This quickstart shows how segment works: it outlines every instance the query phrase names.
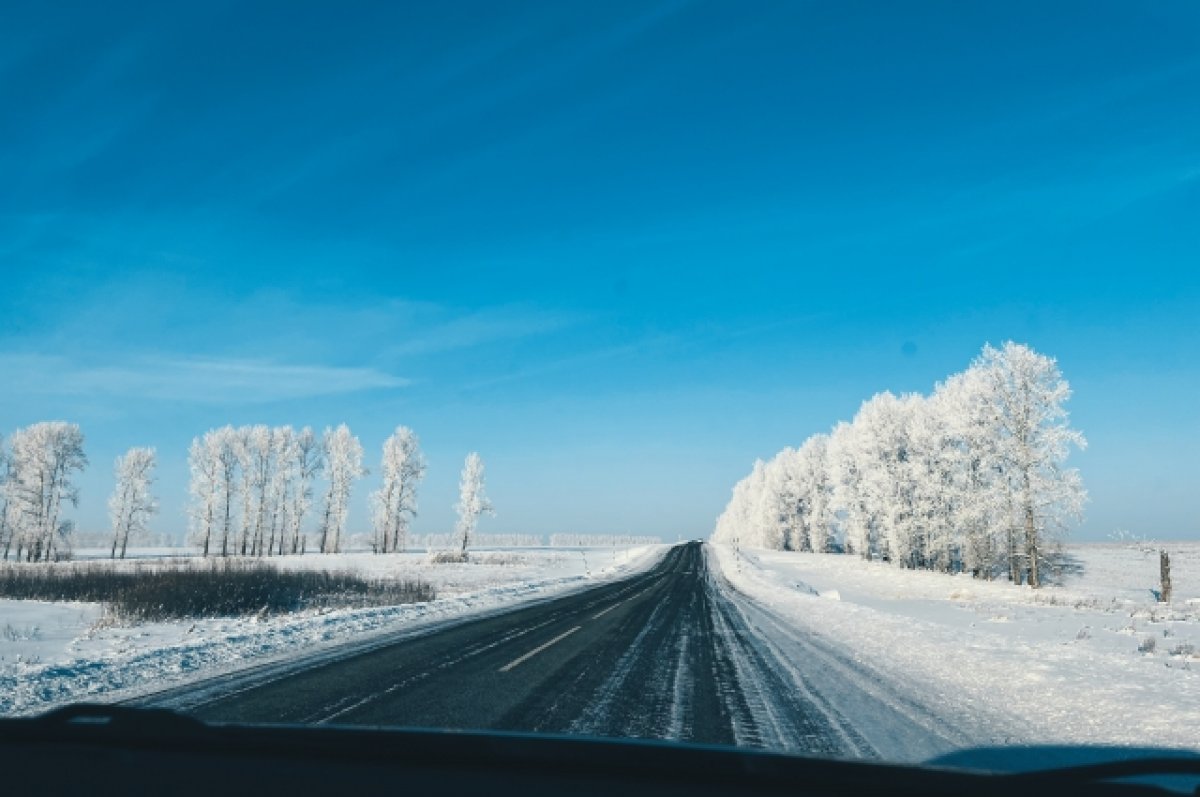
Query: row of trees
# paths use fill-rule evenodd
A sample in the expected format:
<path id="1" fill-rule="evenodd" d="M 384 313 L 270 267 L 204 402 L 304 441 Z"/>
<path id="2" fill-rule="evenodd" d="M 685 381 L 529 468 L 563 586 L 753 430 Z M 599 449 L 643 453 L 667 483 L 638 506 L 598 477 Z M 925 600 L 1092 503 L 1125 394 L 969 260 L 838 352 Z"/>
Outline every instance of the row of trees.
<path id="1" fill-rule="evenodd" d="M 191 538 L 203 554 L 260 556 L 304 553 L 308 547 L 304 524 L 313 508 L 315 484 L 319 478 L 324 482 L 316 525 L 316 544 L 321 553 L 336 553 L 342 548 L 352 491 L 356 482 L 368 474 L 360 441 L 345 424 L 326 429 L 319 439 L 310 427 L 224 426 L 194 439 L 189 454 L 191 477 Z M 417 491 L 427 467 L 416 433 L 401 425 L 383 442 L 379 488 L 370 494 L 373 551 L 381 553 L 405 550 L 411 519 L 417 515 Z M 466 553 L 479 516 L 492 510 L 484 491 L 483 462 L 476 452 L 467 456 L 460 486 L 456 532 L 461 553 Z"/>
<path id="2" fill-rule="evenodd" d="M 851 422 L 837 424 L 830 433 L 813 435 L 800 448 L 786 448 L 768 462 L 757 461 L 751 473 L 734 487 L 732 498 L 717 522 L 712 540 L 736 545 L 819 552 L 846 552 L 907 567 L 971 573 L 980 578 L 1009 577 L 1013 582 L 1040 586 L 1051 542 L 1081 516 L 1086 496 L 1078 472 L 1064 465 L 1071 449 L 1085 447 L 1084 437 L 1070 426 L 1065 406 L 1071 392 L 1055 360 L 1010 341 L 998 349 L 987 345 L 968 369 L 939 384 L 930 396 L 880 393 L 865 402 Z"/>
<path id="3" fill-rule="evenodd" d="M 316 480 L 324 479 L 316 531 L 321 552 L 340 551 L 354 483 L 366 475 L 361 444 L 345 425 L 327 429 L 319 439 L 311 428 L 255 426 L 216 428 L 193 440 L 189 453 L 191 503 L 188 507 L 191 540 L 207 555 L 264 555 L 305 552 L 308 539 L 303 527 L 313 508 Z M 69 551 L 73 523 L 63 517 L 63 507 L 79 502 L 75 478 L 87 465 L 83 434 L 77 424 L 57 421 L 37 423 L 14 432 L 6 443 L 0 438 L 0 546 L 4 559 L 51 562 Z M 404 550 L 410 521 L 417 513 L 417 489 L 427 467 L 415 432 L 401 425 L 383 444 L 380 487 L 370 495 L 374 551 L 381 552 Z M 115 487 L 108 504 L 111 527 L 111 556 L 124 558 L 130 541 L 144 537 L 159 506 L 152 490 L 158 458 L 154 448 L 137 447 L 115 459 Z M 462 475 L 456 532 L 460 552 L 465 554 L 480 515 L 493 511 L 484 493 L 484 467 L 478 453 L 468 455 Z"/>

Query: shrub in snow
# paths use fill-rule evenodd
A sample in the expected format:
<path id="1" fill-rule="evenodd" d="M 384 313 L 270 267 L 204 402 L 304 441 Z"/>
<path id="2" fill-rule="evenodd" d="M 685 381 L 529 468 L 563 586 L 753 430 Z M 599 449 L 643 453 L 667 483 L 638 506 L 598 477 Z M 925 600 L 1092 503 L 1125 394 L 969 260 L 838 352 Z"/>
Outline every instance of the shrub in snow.
<path id="1" fill-rule="evenodd" d="M 104 602 L 115 615 L 126 620 L 155 620 L 276 614 L 311 608 L 380 606 L 428 601 L 435 598 L 433 586 L 419 581 L 404 580 L 370 581 L 352 573 L 283 570 L 259 560 L 224 559 L 209 563 L 176 562 L 118 570 L 98 564 L 63 567 L 0 566 L 0 597 L 41 600 Z"/>
<path id="2" fill-rule="evenodd" d="M 1148 636 L 1143 639 L 1138 648 L 1138 651 L 1142 653 L 1153 653 L 1156 648 L 1156 638 L 1152 636 Z"/>
<path id="3" fill-rule="evenodd" d="M 470 558 L 468 553 L 459 551 L 444 551 L 431 554 L 429 561 L 433 564 L 455 564 L 468 563 Z"/>

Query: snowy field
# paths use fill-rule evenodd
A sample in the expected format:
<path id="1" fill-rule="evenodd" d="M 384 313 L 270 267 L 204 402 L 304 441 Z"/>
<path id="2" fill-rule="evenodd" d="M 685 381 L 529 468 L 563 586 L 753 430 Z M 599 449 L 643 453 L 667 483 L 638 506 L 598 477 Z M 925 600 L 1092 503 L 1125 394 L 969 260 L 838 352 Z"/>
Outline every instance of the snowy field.
<path id="1" fill-rule="evenodd" d="M 1158 557 L 1119 545 L 1079 545 L 1068 548 L 1075 565 L 1062 573 L 1063 584 L 1038 590 L 863 561 L 855 557 L 754 550 L 736 556 L 729 546 L 709 546 L 714 565 L 736 590 L 756 600 L 786 622 L 765 633 L 811 635 L 858 661 L 952 723 L 973 727 L 999 743 L 1093 743 L 1196 748 L 1200 743 L 1200 543 L 1170 544 L 1175 598 L 1169 606 L 1155 603 L 1151 589 L 1158 586 Z"/>
<path id="2" fill-rule="evenodd" d="M 376 608 L 300 612 L 259 621 L 253 618 L 112 624 L 99 604 L 0 600 L 0 716 L 35 713 L 61 703 L 80 700 L 116 700 L 261 663 L 323 651 L 335 645 L 369 641 L 372 637 L 445 623 L 559 595 L 650 568 L 660 559 L 668 546 L 650 545 L 630 548 L 479 550 L 470 563 L 433 564 L 426 553 L 374 555 L 367 553 L 273 557 L 270 561 L 286 568 L 353 571 L 369 579 L 419 579 L 436 587 L 438 599 L 428 603 Z M 112 563 L 121 568 L 181 552 L 177 549 L 137 551 L 130 561 Z M 100 552 L 80 552 L 80 558 L 102 558 Z"/>

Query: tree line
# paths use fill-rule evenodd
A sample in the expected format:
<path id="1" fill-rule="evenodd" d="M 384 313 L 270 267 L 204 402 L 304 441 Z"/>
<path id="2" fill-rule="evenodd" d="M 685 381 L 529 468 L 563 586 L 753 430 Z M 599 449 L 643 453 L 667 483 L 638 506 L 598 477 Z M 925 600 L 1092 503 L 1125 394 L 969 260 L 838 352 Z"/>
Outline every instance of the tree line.
<path id="1" fill-rule="evenodd" d="M 986 346 L 970 367 L 938 384 L 930 395 L 879 393 L 863 403 L 851 422 L 839 422 L 829 433 L 812 435 L 799 448 L 785 448 L 769 461 L 756 461 L 750 474 L 737 483 L 711 537 L 715 542 L 783 550 L 849 553 L 906 567 L 969 573 L 980 578 L 1008 577 L 1013 583 L 1041 586 L 1052 543 L 1081 517 L 1086 495 L 1078 471 L 1065 465 L 1071 449 L 1087 445 L 1082 434 L 1070 426 L 1065 404 L 1072 393 L 1055 359 L 1009 341 L 999 348 Z"/>
<path id="2" fill-rule="evenodd" d="M 315 512 L 314 547 L 321 553 L 338 553 L 342 548 L 354 484 L 370 473 L 363 464 L 364 450 L 358 438 L 344 424 L 326 428 L 320 437 L 309 427 L 227 426 L 214 429 L 194 439 L 189 452 L 190 481 L 190 538 L 204 556 L 263 556 L 306 553 L 308 548 L 307 519 Z M 417 491 L 428 467 L 416 433 L 401 425 L 382 444 L 379 487 L 370 496 L 373 552 L 382 553 L 402 551 L 407 547 L 409 527 L 418 510 Z M 493 511 L 484 491 L 484 465 L 477 452 L 468 454 L 461 477 L 456 540 L 461 554 L 466 554 L 479 517 Z M 318 480 L 323 481 L 319 506 L 314 508 Z"/>
<path id="3" fill-rule="evenodd" d="M 315 523 L 314 547 L 327 554 L 341 550 L 354 484 L 367 475 L 360 440 L 343 424 L 318 436 L 310 427 L 225 426 L 196 437 L 189 448 L 189 538 L 204 556 L 257 556 L 305 553 L 309 545 L 306 526 Z M 82 432 L 77 424 L 52 420 L 16 430 L 7 441 L 0 439 L 0 549 L 5 560 L 52 561 L 69 555 L 74 523 L 64 517 L 64 506 L 77 506 L 79 494 L 74 478 L 88 465 Z M 417 490 L 427 466 L 416 433 L 401 425 L 383 442 L 379 486 L 370 496 L 373 550 L 381 554 L 405 549 L 411 519 L 417 515 Z M 108 502 L 112 558 L 125 557 L 130 540 L 143 537 L 159 507 L 153 492 L 158 455 L 154 448 L 136 446 L 114 460 L 115 487 Z M 461 477 L 455 542 L 461 554 L 466 554 L 480 516 L 493 513 L 484 491 L 484 463 L 477 453 L 468 454 Z"/>

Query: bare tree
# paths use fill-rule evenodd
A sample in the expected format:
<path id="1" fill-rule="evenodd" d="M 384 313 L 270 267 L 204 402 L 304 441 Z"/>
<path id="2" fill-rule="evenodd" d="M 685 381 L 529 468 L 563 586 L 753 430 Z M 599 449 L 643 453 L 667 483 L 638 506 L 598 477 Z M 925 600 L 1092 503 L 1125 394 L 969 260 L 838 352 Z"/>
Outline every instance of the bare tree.
<path id="1" fill-rule="evenodd" d="M 150 490 L 153 482 L 156 463 L 156 453 L 154 448 L 136 447 L 116 459 L 115 466 L 116 486 L 109 500 L 109 509 L 113 535 L 111 557 L 115 559 L 119 548 L 121 559 L 125 558 L 129 539 L 146 533 L 148 518 L 157 511 L 157 503 Z"/>

